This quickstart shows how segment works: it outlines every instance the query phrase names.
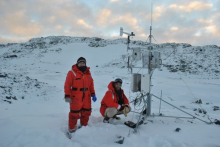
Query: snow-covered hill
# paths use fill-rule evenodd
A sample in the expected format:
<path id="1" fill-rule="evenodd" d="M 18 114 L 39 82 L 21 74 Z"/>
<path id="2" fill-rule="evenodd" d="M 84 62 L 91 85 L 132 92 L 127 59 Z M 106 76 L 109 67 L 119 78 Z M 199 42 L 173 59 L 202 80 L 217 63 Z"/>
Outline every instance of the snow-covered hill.
<path id="1" fill-rule="evenodd" d="M 169 71 L 174 72 L 179 72 L 177 71 L 183 72 L 187 74 L 194 75 L 201 75 L 197 77 L 199 78 L 218 79 L 220 75 L 220 47 L 215 45 L 197 46 L 192 46 L 186 43 L 165 43 L 161 44 L 153 44 L 154 50 L 160 51 L 163 57 L 163 66 L 167 67 Z M 43 56 L 44 53 L 53 52 L 61 52 L 62 48 L 58 48 L 57 46 L 64 45 L 64 46 L 71 43 L 84 43 L 91 47 L 104 47 L 109 45 L 124 44 L 128 43 L 126 39 L 106 40 L 99 38 L 95 37 L 91 38 L 87 37 L 79 37 L 57 36 L 51 36 L 49 37 L 34 38 L 25 43 L 16 43 L 0 44 L 0 49 L 8 48 L 9 50 L 2 55 L 1 54 L 1 58 L 17 58 L 25 56 L 27 54 L 32 54 L 33 50 L 40 49 L 38 56 Z M 146 42 L 140 41 L 134 41 L 132 40 L 130 44 L 134 46 L 145 48 L 149 48 L 150 44 Z M 111 63 L 109 64 L 125 66 L 126 64 L 121 58 L 115 63 Z M 123 63 L 124 65 L 118 64 Z"/>
<path id="2" fill-rule="evenodd" d="M 27 146 L 77 146 L 81 147 L 88 146 L 127 146 L 174 147 L 178 146 L 183 147 L 200 146 L 209 147 L 220 146 L 219 135 L 220 135 L 219 126 L 214 124 L 209 125 L 198 120 L 191 119 L 158 117 L 160 101 L 152 97 L 152 113 L 156 117 L 147 117 L 144 124 L 140 126 L 139 131 L 136 133 L 123 124 L 127 120 L 137 121 L 139 115 L 135 113 L 129 113 L 128 117 L 122 116 L 122 120 L 118 121 L 114 120 L 111 125 L 102 123 L 103 119 L 99 113 L 100 103 L 102 98 L 106 92 L 108 83 L 118 77 L 123 79 L 123 88 L 127 96 L 131 101 L 139 94 L 130 92 L 131 76 L 126 67 L 126 60 L 122 59 L 122 55 L 127 55 L 127 50 L 126 39 L 106 40 L 100 38 L 53 36 L 47 37 L 35 38 L 25 43 L 0 44 L 0 147 Z M 216 119 L 220 119 L 220 110 L 216 110 L 220 105 L 220 94 L 219 90 L 220 86 L 220 48 L 214 45 L 204 46 L 192 46 L 186 43 L 166 43 L 162 44 L 153 44 L 153 49 L 161 52 L 163 61 L 163 65 L 161 70 L 155 70 L 153 76 L 153 83 L 152 93 L 160 98 L 162 90 L 162 98 L 166 101 L 203 120 L 208 122 Z M 65 133 L 67 127 L 69 107 L 64 101 L 64 96 L 63 87 L 67 73 L 80 55 L 86 58 L 95 82 L 95 88 L 98 100 L 92 104 L 93 108 L 88 127 L 84 127 L 76 132 L 75 136 L 70 140 L 66 138 Z M 162 103 L 161 113 L 165 116 L 188 116 L 166 104 Z M 149 48 L 149 43 L 140 41 L 131 41 L 131 46 Z M 114 144 L 114 138 L 117 134 L 125 137 L 124 145 Z M 140 112 L 142 104 L 139 106 L 131 104 L 134 111 Z M 202 104 L 194 103 L 200 99 L 202 100 Z M 177 128 L 181 128 L 179 132 L 174 131 Z"/>

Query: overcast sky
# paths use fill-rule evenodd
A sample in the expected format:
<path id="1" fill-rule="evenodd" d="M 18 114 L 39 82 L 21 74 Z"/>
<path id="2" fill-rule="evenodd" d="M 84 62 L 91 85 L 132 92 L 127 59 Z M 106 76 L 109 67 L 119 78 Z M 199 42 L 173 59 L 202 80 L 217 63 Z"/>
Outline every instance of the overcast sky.
<path id="1" fill-rule="evenodd" d="M 123 27 L 125 32 L 134 32 L 136 36 L 132 39 L 137 40 L 147 41 L 150 31 L 149 29 L 151 24 L 151 3 L 153 3 L 153 29 L 152 33 L 158 44 L 159 43 L 173 42 L 180 43 L 189 43 L 193 45 L 212 45 L 214 44 L 220 46 L 220 0 L 200 0 L 196 1 L 192 0 L 0 0 L 0 43 L 17 42 L 23 42 L 35 37 L 42 37 L 59 35 L 60 36 L 89 37 L 100 37 L 106 39 L 113 39 L 120 38 L 119 33 L 120 27 Z"/>

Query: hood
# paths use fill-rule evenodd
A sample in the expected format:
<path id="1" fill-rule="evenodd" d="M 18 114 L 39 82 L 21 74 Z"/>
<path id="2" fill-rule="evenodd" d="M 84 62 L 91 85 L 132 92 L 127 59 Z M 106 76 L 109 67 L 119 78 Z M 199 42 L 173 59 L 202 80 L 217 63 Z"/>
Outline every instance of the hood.
<path id="1" fill-rule="evenodd" d="M 108 89 L 112 90 L 115 94 L 116 93 L 114 88 L 113 85 L 113 81 L 111 81 L 108 86 Z M 122 93 L 123 91 L 123 89 L 121 88 Z"/>
<path id="2" fill-rule="evenodd" d="M 82 74 L 83 74 L 83 72 L 78 69 L 76 64 L 72 66 L 72 70 L 74 70 L 74 71 L 79 73 Z M 84 73 L 89 73 L 90 75 L 90 70 L 89 72 L 90 67 L 87 67 L 86 71 Z"/>

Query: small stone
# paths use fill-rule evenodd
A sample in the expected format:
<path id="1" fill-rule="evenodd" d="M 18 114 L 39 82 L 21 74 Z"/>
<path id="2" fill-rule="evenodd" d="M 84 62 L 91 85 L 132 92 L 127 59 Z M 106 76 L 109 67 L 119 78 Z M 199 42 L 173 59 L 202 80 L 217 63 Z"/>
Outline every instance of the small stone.
<path id="1" fill-rule="evenodd" d="M 218 120 L 216 119 L 214 123 L 217 125 L 220 125 L 220 120 Z"/>
<path id="2" fill-rule="evenodd" d="M 219 107 L 218 106 L 214 106 L 213 109 L 214 111 L 219 110 Z"/>
<path id="3" fill-rule="evenodd" d="M 202 100 L 200 99 L 198 100 L 194 103 L 201 104 L 202 104 Z"/>
<path id="4" fill-rule="evenodd" d="M 15 96 L 13 97 L 12 98 L 12 99 L 17 100 L 16 96 Z"/>
<path id="5" fill-rule="evenodd" d="M 11 96 L 6 96 L 6 99 L 11 99 Z"/>
<path id="6" fill-rule="evenodd" d="M 178 128 L 175 128 L 177 129 L 174 131 L 178 132 L 182 129 Z"/>

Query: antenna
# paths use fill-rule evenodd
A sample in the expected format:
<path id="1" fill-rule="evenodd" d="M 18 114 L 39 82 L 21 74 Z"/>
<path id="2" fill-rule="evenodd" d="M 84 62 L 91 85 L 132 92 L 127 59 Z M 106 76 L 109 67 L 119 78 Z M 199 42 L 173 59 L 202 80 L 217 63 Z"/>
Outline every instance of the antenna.
<path id="1" fill-rule="evenodd" d="M 150 33 L 149 40 L 150 38 L 150 44 L 151 46 L 151 42 L 152 34 L 151 36 L 152 26 L 152 5 L 154 4 L 151 4 L 151 20 Z"/>
<path id="2" fill-rule="evenodd" d="M 151 97 L 150 90 L 150 86 L 149 87 L 149 93 L 147 95 L 147 106 L 146 110 L 147 108 L 146 112 L 147 116 L 150 116 L 151 114 Z M 148 75 L 150 75 L 149 86 L 150 84 L 151 86 L 151 71 L 152 73 L 151 65 L 151 61 L 153 56 L 151 50 L 149 53 L 149 60 L 148 71 Z M 152 39 L 151 30 L 152 32 L 152 5 L 154 4 L 151 4 L 151 19 L 150 34 L 149 38 L 150 42 L 150 50 L 154 49 L 153 48 L 151 43 Z"/>
<path id="3" fill-rule="evenodd" d="M 148 38 L 149 38 L 150 45 L 150 49 L 152 49 L 152 38 L 157 42 L 155 38 L 153 37 L 152 32 L 152 18 L 153 20 L 152 16 L 153 6 L 153 2 L 151 5 L 151 23 L 150 30 L 150 34 Z"/>
<path id="4" fill-rule="evenodd" d="M 151 27 L 152 25 L 152 14 L 153 2 L 151 5 Z"/>

